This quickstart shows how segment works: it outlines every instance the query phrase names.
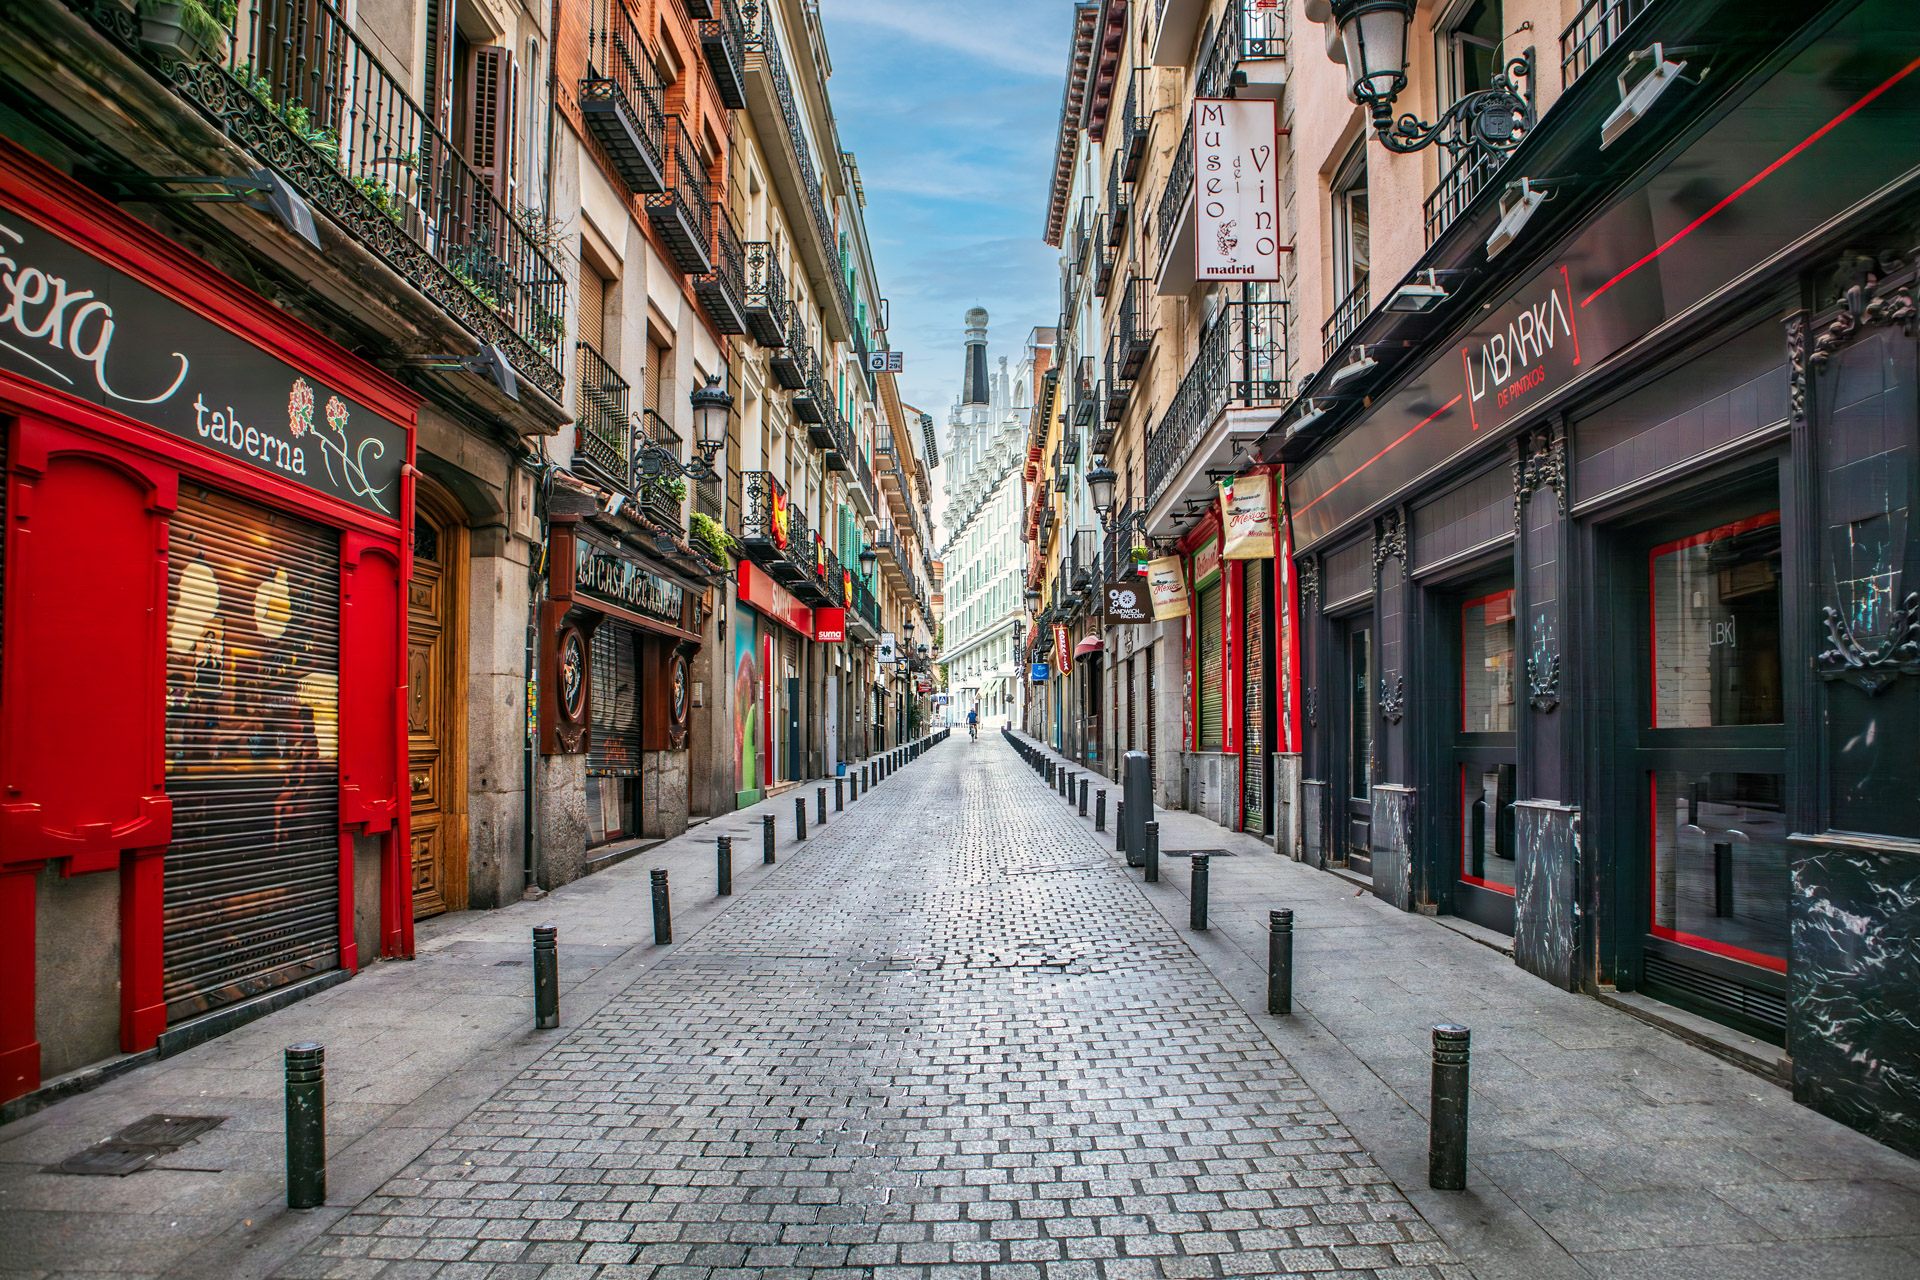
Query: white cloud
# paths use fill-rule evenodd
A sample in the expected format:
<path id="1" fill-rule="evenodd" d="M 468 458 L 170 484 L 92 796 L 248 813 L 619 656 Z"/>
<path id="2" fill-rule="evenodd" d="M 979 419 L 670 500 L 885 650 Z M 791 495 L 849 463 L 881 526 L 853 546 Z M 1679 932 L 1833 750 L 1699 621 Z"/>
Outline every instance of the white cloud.
<path id="1" fill-rule="evenodd" d="M 822 9 L 828 22 L 873 26 L 1016 73 L 1041 77 L 1064 76 L 1071 9 L 1028 2 L 997 6 L 932 3 L 928 0 L 823 0 Z"/>

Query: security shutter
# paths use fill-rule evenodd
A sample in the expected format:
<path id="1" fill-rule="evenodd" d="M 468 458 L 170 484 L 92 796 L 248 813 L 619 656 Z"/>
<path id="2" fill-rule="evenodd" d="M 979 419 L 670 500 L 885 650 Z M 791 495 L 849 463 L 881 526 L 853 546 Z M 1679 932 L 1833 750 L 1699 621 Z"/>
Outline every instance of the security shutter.
<path id="1" fill-rule="evenodd" d="M 592 641 L 591 733 L 586 772 L 595 777 L 631 777 L 640 775 L 640 715 L 635 632 L 621 624 L 609 621 L 600 624 Z"/>
<path id="2" fill-rule="evenodd" d="M 585 344 L 604 359 L 610 359 L 605 338 L 605 307 L 606 281 L 591 264 L 583 261 L 579 272 L 578 297 L 576 308 L 580 342 Z"/>
<path id="3" fill-rule="evenodd" d="M 1199 700 L 1198 751 L 1220 751 L 1223 743 L 1223 715 L 1224 689 L 1221 602 L 1223 574 L 1199 592 L 1197 602 L 1197 621 L 1199 661 Z"/>
<path id="4" fill-rule="evenodd" d="M 184 485 L 170 531 L 166 730 L 166 784 L 174 805 L 174 840 L 165 855 L 163 933 L 165 997 L 169 1022 L 186 1018 L 338 966 L 338 542 L 332 531 L 221 494 Z"/>
<path id="5" fill-rule="evenodd" d="M 1143 658 L 1145 673 L 1144 689 L 1145 697 L 1142 713 L 1145 724 L 1145 747 L 1148 758 L 1150 779 L 1156 776 L 1157 746 L 1157 730 L 1155 710 L 1153 666 L 1154 650 L 1150 648 Z"/>
<path id="6" fill-rule="evenodd" d="M 1264 561 L 1246 561 L 1244 577 L 1245 654 L 1243 660 L 1243 727 L 1242 770 L 1244 797 L 1245 830 L 1262 834 L 1266 833 L 1265 806 L 1266 753 L 1264 714 Z"/>

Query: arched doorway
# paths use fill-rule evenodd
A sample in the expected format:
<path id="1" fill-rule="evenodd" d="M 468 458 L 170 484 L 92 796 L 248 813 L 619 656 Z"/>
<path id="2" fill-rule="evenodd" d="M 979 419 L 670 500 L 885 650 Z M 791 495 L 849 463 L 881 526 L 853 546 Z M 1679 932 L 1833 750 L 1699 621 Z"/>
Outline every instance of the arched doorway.
<path id="1" fill-rule="evenodd" d="M 408 660 L 409 745 L 413 898 L 415 919 L 466 908 L 468 900 L 466 808 L 466 616 L 464 597 L 468 568 L 468 532 L 456 499 L 443 487 L 423 474 L 416 478 L 413 570 L 409 589 Z"/>

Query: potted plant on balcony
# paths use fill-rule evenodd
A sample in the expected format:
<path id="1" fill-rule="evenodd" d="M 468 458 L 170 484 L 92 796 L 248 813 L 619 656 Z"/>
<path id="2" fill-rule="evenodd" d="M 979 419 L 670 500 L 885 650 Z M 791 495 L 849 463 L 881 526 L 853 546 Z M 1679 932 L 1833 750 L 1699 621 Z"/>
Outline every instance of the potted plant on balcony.
<path id="1" fill-rule="evenodd" d="M 141 43 L 150 52 L 168 61 L 225 61 L 228 47 L 227 34 L 234 20 L 236 12 L 234 0 L 139 0 L 138 11 L 141 17 Z"/>
<path id="2" fill-rule="evenodd" d="M 727 565 L 729 553 L 737 552 L 738 545 L 721 524 L 702 512 L 696 512 L 692 514 L 690 526 L 693 541 L 702 548 L 715 563 L 723 567 Z"/>

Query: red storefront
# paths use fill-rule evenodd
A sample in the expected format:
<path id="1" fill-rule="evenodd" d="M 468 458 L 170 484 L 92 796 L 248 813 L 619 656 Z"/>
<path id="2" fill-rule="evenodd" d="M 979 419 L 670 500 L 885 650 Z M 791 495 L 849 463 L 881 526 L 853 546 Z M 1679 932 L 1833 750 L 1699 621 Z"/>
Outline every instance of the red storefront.
<path id="1" fill-rule="evenodd" d="M 171 242 L 10 145 L 0 141 L 0 471 L 5 472 L 0 623 L 0 1101 L 39 1088 L 48 1036 L 52 1075 L 114 1053 L 150 1050 L 171 1027 L 357 965 L 356 913 L 367 945 L 397 956 L 412 951 L 405 668 L 415 396 Z"/>

